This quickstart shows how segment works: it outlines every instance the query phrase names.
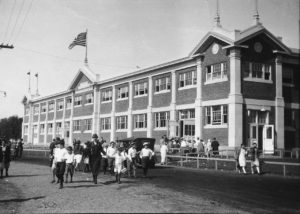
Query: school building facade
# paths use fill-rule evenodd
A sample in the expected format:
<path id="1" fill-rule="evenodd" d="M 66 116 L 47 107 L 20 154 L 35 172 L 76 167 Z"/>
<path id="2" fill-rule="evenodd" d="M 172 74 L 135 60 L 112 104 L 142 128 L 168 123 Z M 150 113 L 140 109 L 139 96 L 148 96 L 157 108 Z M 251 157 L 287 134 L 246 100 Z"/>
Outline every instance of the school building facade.
<path id="1" fill-rule="evenodd" d="M 154 137 L 157 143 L 163 134 L 172 137 L 199 137 L 205 140 L 216 137 L 222 148 L 240 146 L 241 142 L 249 146 L 254 142 L 258 143 L 259 148 L 266 150 L 271 153 L 275 149 L 288 149 L 300 146 L 299 127 L 299 81 L 299 50 L 287 47 L 280 38 L 276 37 L 264 27 L 261 23 L 257 22 L 243 31 L 238 30 L 228 31 L 224 29 L 218 24 L 209 32 L 205 36 L 187 57 L 105 80 L 100 80 L 98 75 L 85 66 L 78 71 L 67 90 L 50 96 L 31 99 L 24 107 L 22 134 L 25 143 L 31 143 L 35 145 L 47 145 L 57 136 L 64 138 L 68 144 L 72 144 L 73 139 L 84 141 L 90 140 L 93 133 L 109 141 L 130 137 Z"/>

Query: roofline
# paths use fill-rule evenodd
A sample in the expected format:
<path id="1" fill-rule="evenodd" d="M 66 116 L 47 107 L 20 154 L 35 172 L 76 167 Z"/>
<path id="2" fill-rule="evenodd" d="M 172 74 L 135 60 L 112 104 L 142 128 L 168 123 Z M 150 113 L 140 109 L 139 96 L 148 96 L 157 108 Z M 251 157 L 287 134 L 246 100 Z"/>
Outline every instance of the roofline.
<path id="1" fill-rule="evenodd" d="M 58 96 L 66 94 L 72 92 L 72 90 L 67 90 L 62 92 L 61 92 L 45 96 L 34 99 L 36 98 L 34 98 L 28 101 L 29 103 L 33 103 L 41 101 L 45 99 L 49 99 L 49 98 Z"/>
<path id="2" fill-rule="evenodd" d="M 111 78 L 101 81 L 97 82 L 98 85 L 108 83 L 113 81 L 122 79 L 130 77 L 137 75 L 146 73 L 147 72 L 152 71 L 166 67 L 178 64 L 184 62 L 192 60 L 196 57 L 185 57 L 183 58 L 182 58 L 175 60 L 164 63 L 154 66 L 139 70 L 119 76 Z"/>

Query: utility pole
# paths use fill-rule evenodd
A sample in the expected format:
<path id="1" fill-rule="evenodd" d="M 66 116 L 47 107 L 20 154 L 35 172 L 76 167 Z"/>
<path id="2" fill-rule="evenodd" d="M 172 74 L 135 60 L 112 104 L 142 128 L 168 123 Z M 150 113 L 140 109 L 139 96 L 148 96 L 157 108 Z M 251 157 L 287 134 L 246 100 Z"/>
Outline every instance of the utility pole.
<path id="1" fill-rule="evenodd" d="M 1 44 L 0 45 L 0 49 L 3 48 L 12 49 L 15 47 L 12 45 L 7 45 L 9 44 L 4 45 L 3 43 Z"/>

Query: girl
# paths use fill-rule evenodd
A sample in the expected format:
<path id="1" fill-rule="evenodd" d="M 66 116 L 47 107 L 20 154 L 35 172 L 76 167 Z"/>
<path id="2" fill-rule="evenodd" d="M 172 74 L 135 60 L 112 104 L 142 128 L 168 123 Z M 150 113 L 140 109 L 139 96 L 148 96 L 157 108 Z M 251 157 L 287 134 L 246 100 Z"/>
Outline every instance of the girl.
<path id="1" fill-rule="evenodd" d="M 243 171 L 244 174 L 247 174 L 245 168 L 246 164 L 246 160 L 247 150 L 245 149 L 245 145 L 243 144 L 241 144 L 241 147 L 239 155 L 239 163 L 240 167 Z"/>
<path id="2" fill-rule="evenodd" d="M 121 171 L 124 166 L 123 167 L 123 163 L 125 160 L 126 159 L 124 155 L 121 154 L 121 148 L 119 148 L 118 147 L 117 152 L 114 157 L 115 157 L 115 162 L 114 171 L 116 175 L 116 182 L 121 183 L 120 179 L 121 175 Z"/>

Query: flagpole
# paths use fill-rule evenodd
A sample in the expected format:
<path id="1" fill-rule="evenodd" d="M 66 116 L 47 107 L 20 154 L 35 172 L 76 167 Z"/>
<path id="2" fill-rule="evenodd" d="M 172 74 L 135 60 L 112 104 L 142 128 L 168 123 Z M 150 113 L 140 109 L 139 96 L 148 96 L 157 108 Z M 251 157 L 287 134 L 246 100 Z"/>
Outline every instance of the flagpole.
<path id="1" fill-rule="evenodd" d="M 85 65 L 88 65 L 87 52 L 88 40 L 87 36 L 88 38 L 88 29 L 86 29 L 86 47 L 85 58 L 85 62 L 84 60 Z"/>
<path id="2" fill-rule="evenodd" d="M 31 96 L 31 92 L 30 81 L 30 77 L 31 71 L 29 70 L 28 74 L 27 72 L 28 78 L 29 82 L 28 80 L 29 84 L 28 89 L 29 96 Z"/>

